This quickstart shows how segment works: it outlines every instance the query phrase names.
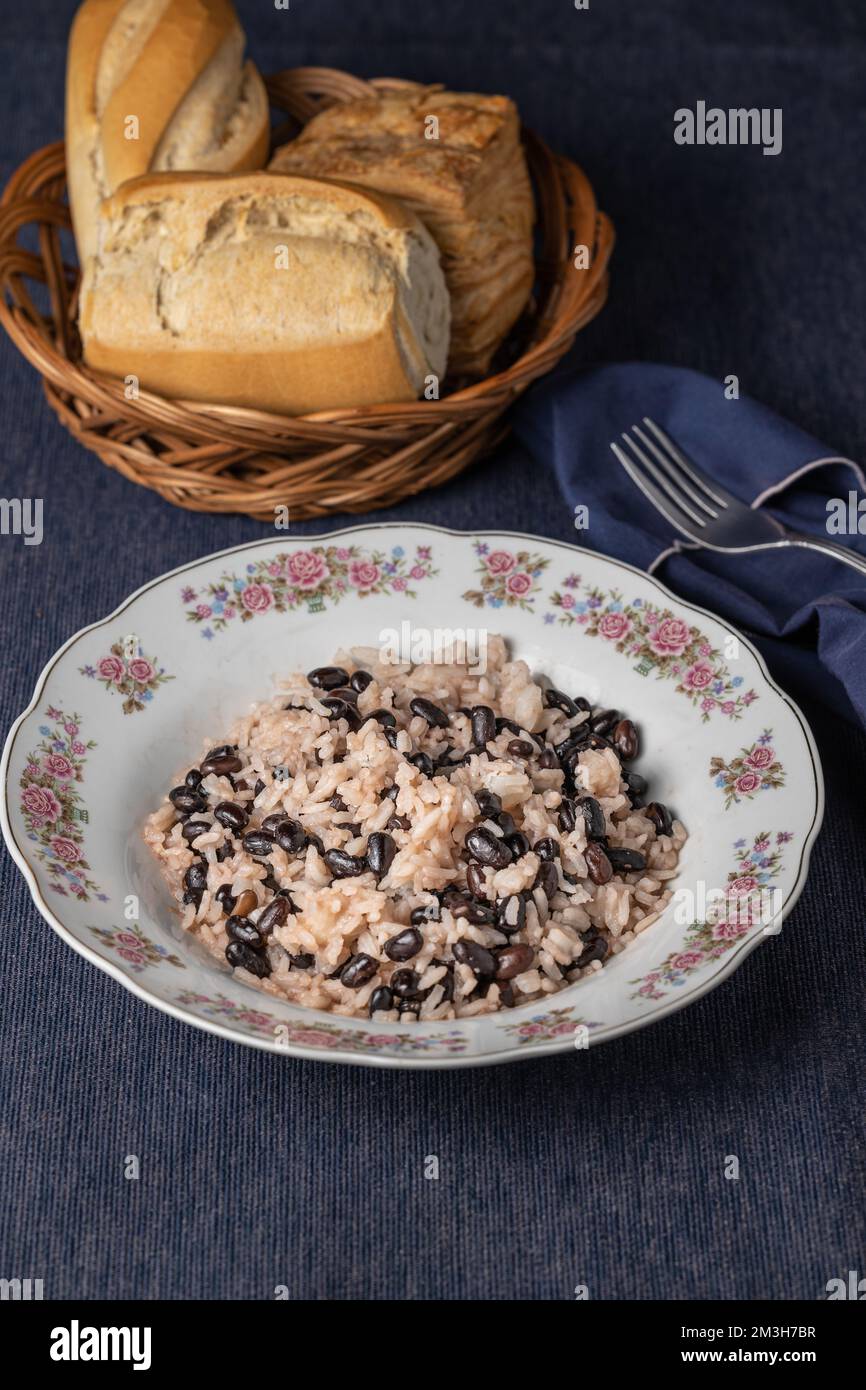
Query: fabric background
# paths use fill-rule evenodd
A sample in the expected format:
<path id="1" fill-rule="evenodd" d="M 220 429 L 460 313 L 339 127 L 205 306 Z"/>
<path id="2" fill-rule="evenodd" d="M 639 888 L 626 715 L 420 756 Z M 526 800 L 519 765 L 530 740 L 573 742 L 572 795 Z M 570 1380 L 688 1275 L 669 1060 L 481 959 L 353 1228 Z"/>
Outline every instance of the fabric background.
<path id="1" fill-rule="evenodd" d="M 862 1100 L 865 739 L 819 706 L 807 704 L 825 763 L 829 808 L 807 889 L 784 929 L 714 993 L 666 1021 L 596 1051 L 481 1070 L 416 1074 L 337 1067 L 267 1055 L 207 1036 L 149 1009 L 63 946 L 34 911 L 17 870 L 3 853 L 0 892 L 2 1006 L 0 1276 L 44 1278 L 46 1297 L 263 1299 L 284 1283 L 294 1299 L 569 1299 L 580 1282 L 594 1298 L 821 1298 L 828 1280 L 864 1266 Z M 392 0 L 294 0 L 288 13 L 263 0 L 239 0 L 253 55 L 264 69 L 320 63 L 513 93 L 530 125 L 585 165 L 619 231 L 609 306 L 576 345 L 575 363 L 641 359 L 682 363 L 720 378 L 736 371 L 743 389 L 851 458 L 866 456 L 862 325 L 866 320 L 861 197 L 866 12 L 853 0 L 697 6 L 689 0 L 601 0 L 579 13 L 568 0 L 439 0 L 429 7 Z M 4 728 L 27 702 L 42 664 L 75 629 L 105 614 L 140 584 L 183 561 L 265 533 L 250 520 L 186 514 L 118 478 L 68 438 L 44 403 L 34 373 L 0 341 L 1 493 L 45 498 L 45 542 L 38 548 L 0 537 L 1 697 Z M 5 10 L 0 52 L 0 176 L 61 131 L 62 85 L 71 0 L 34 0 Z M 571 515 L 554 482 L 512 444 L 447 487 L 384 514 L 462 527 L 512 527 L 572 540 Z M 749 148 L 689 149 L 672 142 L 673 109 L 696 103 L 784 108 L 784 153 L 773 159 Z M 141 1180 L 123 1180 L 124 1155 L 141 1156 Z M 723 1179 L 726 1154 L 740 1156 L 740 1181 Z M 439 1155 L 441 1180 L 423 1179 L 426 1154 Z"/>

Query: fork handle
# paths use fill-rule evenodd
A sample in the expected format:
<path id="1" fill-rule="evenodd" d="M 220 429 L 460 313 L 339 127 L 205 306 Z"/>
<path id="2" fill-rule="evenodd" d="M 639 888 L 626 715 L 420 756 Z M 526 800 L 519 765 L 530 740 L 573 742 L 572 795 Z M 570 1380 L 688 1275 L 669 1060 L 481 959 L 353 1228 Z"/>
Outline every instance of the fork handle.
<path id="1" fill-rule="evenodd" d="M 862 575 L 866 576 L 866 559 L 857 552 L 850 548 L 829 540 L 798 532 L 788 532 L 786 538 L 787 542 L 794 546 L 811 549 L 823 553 L 828 554 L 846 564 L 857 571 Z"/>

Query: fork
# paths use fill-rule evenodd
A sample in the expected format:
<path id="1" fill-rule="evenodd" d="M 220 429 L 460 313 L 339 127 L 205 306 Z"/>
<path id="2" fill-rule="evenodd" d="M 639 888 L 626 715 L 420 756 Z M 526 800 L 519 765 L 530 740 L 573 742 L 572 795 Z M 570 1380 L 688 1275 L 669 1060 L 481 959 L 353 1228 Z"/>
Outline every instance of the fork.
<path id="1" fill-rule="evenodd" d="M 699 546 L 714 550 L 741 553 L 788 547 L 805 548 L 829 554 L 866 576 L 866 559 L 853 550 L 829 540 L 788 529 L 767 513 L 751 508 L 702 471 L 652 419 L 643 417 L 644 430 L 639 424 L 621 435 L 625 448 L 615 441 L 610 444 L 613 453 L 642 492 L 676 529 Z"/>

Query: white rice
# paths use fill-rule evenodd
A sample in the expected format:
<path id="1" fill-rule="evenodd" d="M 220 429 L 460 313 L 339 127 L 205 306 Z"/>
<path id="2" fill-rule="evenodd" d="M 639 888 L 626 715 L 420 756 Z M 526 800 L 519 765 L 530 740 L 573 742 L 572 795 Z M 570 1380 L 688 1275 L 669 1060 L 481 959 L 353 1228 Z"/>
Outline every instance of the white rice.
<path id="1" fill-rule="evenodd" d="M 282 682 L 280 695 L 239 719 L 225 740 L 242 766 L 229 776 L 210 772 L 201 782 L 203 810 L 182 816 L 169 799 L 146 821 L 145 838 L 163 864 L 170 887 L 183 912 L 182 925 L 226 964 L 229 914 L 214 894 L 226 885 L 233 899 L 250 890 L 257 903 L 245 913 L 247 935 L 280 890 L 288 890 L 292 910 L 250 957 L 262 978 L 238 964 L 238 975 L 261 990 L 318 1010 L 407 1022 L 472 1016 L 536 1001 L 595 971 L 658 918 L 667 904 L 686 832 L 677 820 L 667 836 L 630 801 L 617 752 L 603 744 L 578 753 L 572 797 L 594 797 L 604 814 L 607 848 L 638 851 L 646 865 L 598 884 L 589 877 L 586 860 L 587 822 L 578 811 L 574 830 L 561 830 L 558 815 L 565 792 L 562 768 L 539 768 L 535 733 L 549 746 L 560 744 L 591 717 L 544 707 L 543 691 L 523 661 L 509 662 L 502 638 L 489 639 L 486 675 L 472 677 L 464 665 L 380 666 L 374 649 L 338 653 L 334 662 L 349 673 L 366 669 L 373 679 L 357 698 L 358 720 L 329 717 L 325 692 L 299 673 Z M 536 883 L 541 861 L 532 847 L 501 868 L 484 867 L 481 904 L 495 920 L 472 923 L 434 895 L 452 887 L 466 895 L 467 834 L 480 824 L 500 844 L 506 837 L 498 814 L 482 814 L 475 796 L 493 792 L 533 848 L 543 838 L 556 842 L 558 889 L 550 900 Z M 369 835 L 385 832 L 397 850 L 380 881 L 369 868 L 353 877 L 334 877 L 314 842 L 291 854 L 275 842 L 267 855 L 249 853 L 242 839 L 278 813 L 320 839 L 324 853 L 337 849 L 363 859 Z M 476 753 L 467 709 L 481 705 L 519 725 L 521 733 L 505 728 Z M 410 959 L 390 960 L 384 945 L 409 927 L 412 911 L 427 908 L 432 916 L 416 925 L 421 944 Z M 477 970 L 478 960 L 505 968 L 500 951 L 522 945 L 520 972 L 505 980 Z M 435 768 L 432 777 L 405 757 L 426 752 L 434 761 L 449 749 L 466 760 L 447 774 Z M 213 810 L 225 801 L 240 806 L 250 819 L 238 835 L 218 823 Z M 338 975 L 358 955 L 369 956 L 376 972 L 354 989 Z M 419 695 L 449 714 L 448 728 L 432 727 L 408 706 Z M 411 993 L 400 998 L 389 984 L 397 971 L 415 971 Z M 396 719 L 394 748 L 381 724 L 363 716 L 384 708 Z M 185 900 L 184 875 L 196 863 L 204 886 Z M 509 755 L 508 746 L 516 737 L 535 746 L 532 759 Z M 188 819 L 208 826 L 190 845 L 181 833 Z M 514 921 L 518 897 L 526 920 L 518 931 L 502 931 Z M 485 949 L 466 963 L 466 946 L 462 941 Z M 347 809 L 333 809 L 338 796 Z M 381 795 L 396 786 L 392 800 Z"/>

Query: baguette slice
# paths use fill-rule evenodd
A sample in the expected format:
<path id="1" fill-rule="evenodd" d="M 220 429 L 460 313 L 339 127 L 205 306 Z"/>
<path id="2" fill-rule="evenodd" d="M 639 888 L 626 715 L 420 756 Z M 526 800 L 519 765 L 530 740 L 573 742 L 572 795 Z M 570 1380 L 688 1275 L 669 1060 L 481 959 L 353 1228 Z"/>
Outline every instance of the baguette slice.
<path id="1" fill-rule="evenodd" d="M 66 136 L 68 185 L 74 229 L 81 265 L 95 248 L 98 204 L 122 182 L 153 170 L 196 169 L 232 172 L 261 168 L 267 157 L 269 138 L 268 98 L 261 78 L 253 63 L 243 64 L 244 36 L 230 0 L 86 0 L 76 14 L 69 41 L 66 96 Z"/>
<path id="2" fill-rule="evenodd" d="M 137 377 L 141 387 L 168 396 L 295 414 L 416 399 L 430 374 L 443 377 L 448 354 L 449 299 L 435 243 L 416 217 L 396 202 L 348 185 L 268 173 L 244 175 L 154 174 L 125 184 L 101 206 L 98 250 L 88 263 L 81 290 L 80 326 L 87 364 L 112 375 Z"/>

